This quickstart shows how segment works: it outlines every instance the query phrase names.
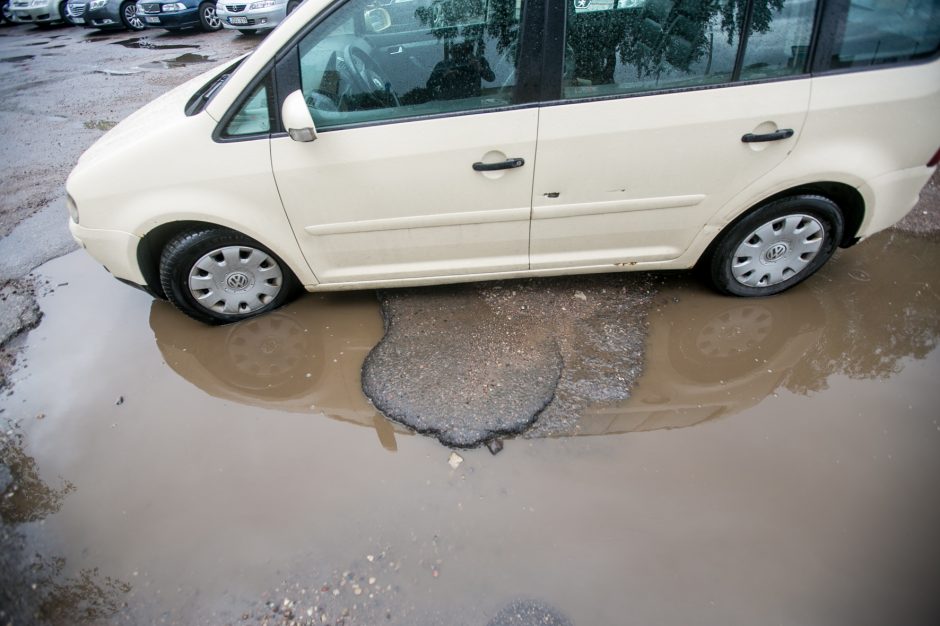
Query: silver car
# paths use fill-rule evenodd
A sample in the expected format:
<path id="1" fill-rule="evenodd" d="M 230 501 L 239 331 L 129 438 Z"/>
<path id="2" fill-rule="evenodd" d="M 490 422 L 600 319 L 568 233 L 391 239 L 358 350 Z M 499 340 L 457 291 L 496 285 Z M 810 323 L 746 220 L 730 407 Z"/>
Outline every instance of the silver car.
<path id="1" fill-rule="evenodd" d="M 216 14 L 220 18 L 223 28 L 237 30 L 245 34 L 253 34 L 259 30 L 273 29 L 303 1 L 301 0 L 256 0 L 252 1 L 238 0 L 226 1 L 218 1 L 216 7 Z"/>

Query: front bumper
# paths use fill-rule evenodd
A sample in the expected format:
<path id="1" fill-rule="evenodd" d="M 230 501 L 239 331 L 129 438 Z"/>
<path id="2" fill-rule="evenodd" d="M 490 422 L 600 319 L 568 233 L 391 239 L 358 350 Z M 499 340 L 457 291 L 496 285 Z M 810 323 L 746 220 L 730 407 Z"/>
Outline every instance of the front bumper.
<path id="1" fill-rule="evenodd" d="M 90 28 L 102 29 L 115 28 L 124 28 L 124 24 L 121 20 L 120 15 L 112 8 L 106 6 L 92 10 L 86 10 L 82 18 L 84 21 L 83 26 Z"/>
<path id="2" fill-rule="evenodd" d="M 158 27 L 174 29 L 177 28 L 187 28 L 200 26 L 199 11 L 198 7 L 182 11 L 169 13 L 160 13 L 154 14 L 139 12 L 138 15 L 148 27 Z"/>
<path id="3" fill-rule="evenodd" d="M 51 5 L 35 8 L 24 8 L 12 7 L 12 16 L 14 21 L 18 23 L 28 24 L 32 23 L 37 24 L 48 24 L 63 21 L 63 18 L 59 16 L 57 9 Z"/>
<path id="4" fill-rule="evenodd" d="M 234 30 L 250 30 L 271 29 L 277 26 L 286 16 L 286 6 L 276 6 L 258 10 L 234 12 L 229 11 L 224 4 L 220 2 L 216 6 L 216 14 L 221 19 L 223 28 Z M 237 23 L 245 19 L 245 23 Z M 232 23 L 233 19 L 236 23 Z"/>
<path id="5" fill-rule="evenodd" d="M 91 229 L 82 226 L 69 219 L 69 229 L 74 239 L 94 258 L 103 265 L 116 279 L 142 286 L 147 284 L 137 261 L 137 251 L 141 238 L 135 235 L 121 231 L 100 229 Z"/>

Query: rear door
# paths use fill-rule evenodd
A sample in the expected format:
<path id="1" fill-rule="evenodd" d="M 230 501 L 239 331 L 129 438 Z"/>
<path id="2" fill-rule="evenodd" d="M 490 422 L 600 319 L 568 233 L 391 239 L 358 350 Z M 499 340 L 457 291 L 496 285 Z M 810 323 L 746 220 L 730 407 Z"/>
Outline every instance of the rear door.
<path id="1" fill-rule="evenodd" d="M 624 264 L 675 259 L 682 254 L 712 215 L 731 197 L 781 163 L 797 143 L 808 108 L 811 81 L 803 76 L 815 10 L 814 0 L 781 0 L 748 12 L 745 3 L 729 3 L 724 11 L 708 0 L 621 0 L 603 4 L 585 0 L 567 0 L 567 22 L 560 103 L 542 108 L 539 122 L 538 167 L 534 181 L 530 261 L 533 269 Z M 765 141 L 743 142 L 747 136 Z"/>

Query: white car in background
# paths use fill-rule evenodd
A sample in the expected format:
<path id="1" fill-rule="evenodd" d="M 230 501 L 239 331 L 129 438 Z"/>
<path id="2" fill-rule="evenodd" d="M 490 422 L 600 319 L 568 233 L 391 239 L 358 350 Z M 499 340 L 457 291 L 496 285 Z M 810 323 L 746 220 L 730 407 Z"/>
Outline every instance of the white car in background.
<path id="1" fill-rule="evenodd" d="M 33 24 L 43 27 L 58 23 L 73 24 L 72 19 L 67 10 L 67 0 L 11 0 L 10 9 L 12 21 L 16 23 Z"/>
<path id="2" fill-rule="evenodd" d="M 228 2 L 221 1 L 216 4 L 216 13 L 222 23 L 223 28 L 237 30 L 245 34 L 253 34 L 260 30 L 273 29 L 289 14 L 300 5 L 302 0 L 259 0 L 253 1 L 236 0 Z"/>

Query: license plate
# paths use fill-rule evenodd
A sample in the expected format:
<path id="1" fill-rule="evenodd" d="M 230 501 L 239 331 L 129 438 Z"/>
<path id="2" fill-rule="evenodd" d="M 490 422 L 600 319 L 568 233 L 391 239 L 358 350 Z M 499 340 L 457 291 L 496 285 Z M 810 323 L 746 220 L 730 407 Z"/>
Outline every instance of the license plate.
<path id="1" fill-rule="evenodd" d="M 148 23 L 153 24 L 160 24 L 160 18 L 151 16 L 145 16 L 144 20 Z"/>
<path id="2" fill-rule="evenodd" d="M 74 24 L 80 25 L 85 23 L 85 21 L 83 18 L 73 17 L 72 20 Z"/>
<path id="3" fill-rule="evenodd" d="M 247 25 L 249 20 L 245 17 L 229 17 L 229 23 L 233 25 Z"/>

